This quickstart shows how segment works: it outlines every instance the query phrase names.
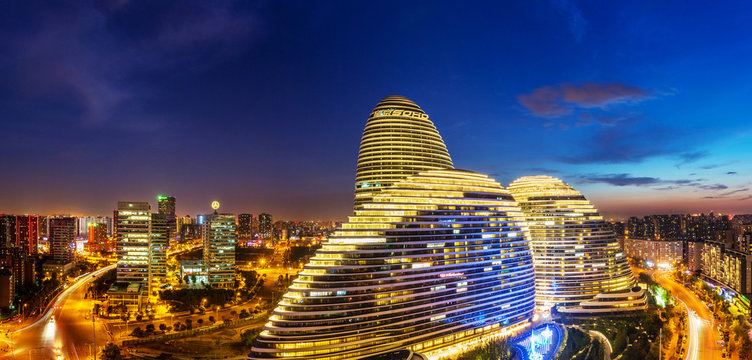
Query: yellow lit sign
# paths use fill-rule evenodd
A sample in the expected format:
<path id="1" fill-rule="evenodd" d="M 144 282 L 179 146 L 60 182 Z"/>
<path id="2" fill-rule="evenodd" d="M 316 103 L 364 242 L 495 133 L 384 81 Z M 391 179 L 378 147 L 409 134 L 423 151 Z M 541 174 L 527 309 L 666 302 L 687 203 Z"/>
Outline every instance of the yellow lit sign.
<path id="1" fill-rule="evenodd" d="M 219 202 L 218 201 L 214 201 L 211 203 L 211 207 L 215 210 L 217 210 L 220 206 Z"/>

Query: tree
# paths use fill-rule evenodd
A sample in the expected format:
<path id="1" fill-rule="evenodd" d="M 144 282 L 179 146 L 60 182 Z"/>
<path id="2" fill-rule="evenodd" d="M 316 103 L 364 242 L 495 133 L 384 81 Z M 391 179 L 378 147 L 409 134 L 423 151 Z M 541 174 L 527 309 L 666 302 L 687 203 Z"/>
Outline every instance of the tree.
<path id="1" fill-rule="evenodd" d="M 143 320 L 143 315 L 139 313 L 136 317 L 136 321 L 140 321 L 139 322 Z"/>
<path id="2" fill-rule="evenodd" d="M 230 313 L 232 316 L 236 316 L 237 314 L 238 313 L 234 310 L 231 310 Z"/>
<path id="3" fill-rule="evenodd" d="M 209 316 L 209 319 L 208 317 L 209 322 L 214 323 L 215 321 L 215 320 L 214 316 Z"/>
<path id="4" fill-rule="evenodd" d="M 167 330 L 167 326 L 163 323 L 159 325 L 159 329 L 162 331 L 166 331 Z"/>
<path id="5" fill-rule="evenodd" d="M 204 322 L 204 320 L 200 318 L 197 320 L 198 325 L 201 326 Z"/>
<path id="6" fill-rule="evenodd" d="M 153 324 L 148 324 L 145 329 L 147 333 L 153 333 L 155 330 L 155 325 Z"/>
<path id="7" fill-rule="evenodd" d="M 241 341 L 244 345 L 248 346 L 252 346 L 256 338 L 260 332 L 261 332 L 262 328 L 254 328 L 256 329 L 251 329 L 244 331 L 240 334 Z"/>
<path id="8" fill-rule="evenodd" d="M 192 320 L 190 319 L 186 319 L 185 322 L 186 328 L 187 330 L 191 330 L 192 328 Z"/>
<path id="9" fill-rule="evenodd" d="M 116 345 L 112 343 L 108 343 L 105 347 L 103 351 L 103 359 L 108 360 L 122 360 L 123 358 L 120 352 L 120 348 Z"/>
<path id="10" fill-rule="evenodd" d="M 143 337 L 145 334 L 143 330 L 139 327 L 136 327 L 131 333 L 130 335 L 136 337 Z"/>
<path id="11" fill-rule="evenodd" d="M 243 319 L 250 317 L 250 313 L 245 309 L 242 309 L 239 315 L 240 318 Z"/>

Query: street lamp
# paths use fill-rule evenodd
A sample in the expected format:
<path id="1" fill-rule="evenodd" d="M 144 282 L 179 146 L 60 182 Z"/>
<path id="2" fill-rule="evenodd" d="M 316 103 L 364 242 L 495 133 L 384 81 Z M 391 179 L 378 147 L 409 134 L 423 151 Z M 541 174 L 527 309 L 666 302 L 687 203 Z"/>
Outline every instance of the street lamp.
<path id="1" fill-rule="evenodd" d="M 217 321 L 219 321 L 218 312 L 218 311 L 220 307 L 218 305 L 215 309 L 215 314 Z"/>

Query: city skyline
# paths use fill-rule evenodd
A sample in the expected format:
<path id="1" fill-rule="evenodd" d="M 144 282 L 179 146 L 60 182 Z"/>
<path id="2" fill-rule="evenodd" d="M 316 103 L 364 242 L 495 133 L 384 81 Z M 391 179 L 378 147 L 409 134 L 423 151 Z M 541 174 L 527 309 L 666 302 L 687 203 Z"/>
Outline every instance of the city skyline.
<path id="1" fill-rule="evenodd" d="M 750 78 L 745 62 L 752 49 L 733 39 L 750 34 L 745 20 L 751 5 L 738 3 L 712 9 L 684 3 L 580 4 L 566 0 L 532 4 L 499 4 L 457 9 L 456 4 L 410 3 L 395 14 L 382 5 L 315 3 L 289 9 L 278 4 L 218 3 L 213 6 L 201 3 L 143 4 L 129 3 L 40 5 L 16 2 L 3 3 L 0 74 L 7 81 L 0 85 L 0 107 L 5 108 L 0 146 L 9 173 L 0 180 L 3 213 L 37 213 L 108 214 L 118 200 L 151 201 L 155 193 L 175 195 L 180 215 L 206 212 L 208 202 L 218 199 L 226 212 L 269 212 L 280 218 L 341 220 L 350 215 L 357 135 L 369 116 L 365 111 L 386 95 L 397 94 L 416 100 L 444 132 L 444 141 L 454 150 L 453 161 L 488 174 L 505 186 L 520 176 L 549 174 L 577 186 L 608 218 L 655 213 L 719 212 L 744 213 L 752 204 L 750 124 L 744 120 L 751 106 L 746 100 Z M 367 14 L 378 22 L 347 14 Z"/>

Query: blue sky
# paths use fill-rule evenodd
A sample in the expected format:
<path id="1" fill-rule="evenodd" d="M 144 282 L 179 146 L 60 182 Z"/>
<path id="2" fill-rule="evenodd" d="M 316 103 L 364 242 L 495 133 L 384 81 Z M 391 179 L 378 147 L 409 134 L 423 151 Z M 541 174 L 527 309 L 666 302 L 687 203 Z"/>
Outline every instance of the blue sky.
<path id="1" fill-rule="evenodd" d="M 389 94 L 405 95 L 420 105 L 437 125 L 457 167 L 490 174 L 505 186 L 518 176 L 545 173 L 562 178 L 589 197 L 609 217 L 671 212 L 752 212 L 752 72 L 748 64 L 752 56 L 752 6 L 747 1 L 714 3 L 667 1 L 603 2 L 550 1 L 465 3 L 436 1 L 402 2 L 233 2 L 225 1 L 142 2 L 116 1 L 28 3 L 19 1 L 0 3 L 0 122 L 1 212 L 109 214 L 119 200 L 153 200 L 157 192 L 177 196 L 179 214 L 207 212 L 210 200 L 219 199 L 229 212 L 270 212 L 280 218 L 342 219 L 350 213 L 355 166 L 361 132 L 372 106 Z"/>

